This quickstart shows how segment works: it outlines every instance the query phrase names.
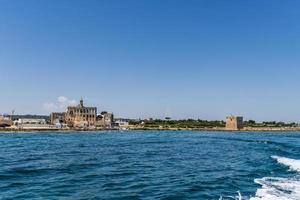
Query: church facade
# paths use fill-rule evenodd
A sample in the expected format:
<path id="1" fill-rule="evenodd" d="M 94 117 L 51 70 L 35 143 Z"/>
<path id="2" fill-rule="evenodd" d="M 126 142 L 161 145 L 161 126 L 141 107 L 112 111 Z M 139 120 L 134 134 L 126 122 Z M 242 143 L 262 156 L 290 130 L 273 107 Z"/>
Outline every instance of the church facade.
<path id="1" fill-rule="evenodd" d="M 93 126 L 96 124 L 97 116 L 97 108 L 95 107 L 88 107 L 84 106 L 84 103 L 82 99 L 80 100 L 80 104 L 76 106 L 71 106 L 67 107 L 66 115 L 65 119 L 67 124 L 71 127 L 78 127 L 76 126 L 82 127 L 89 126 Z"/>

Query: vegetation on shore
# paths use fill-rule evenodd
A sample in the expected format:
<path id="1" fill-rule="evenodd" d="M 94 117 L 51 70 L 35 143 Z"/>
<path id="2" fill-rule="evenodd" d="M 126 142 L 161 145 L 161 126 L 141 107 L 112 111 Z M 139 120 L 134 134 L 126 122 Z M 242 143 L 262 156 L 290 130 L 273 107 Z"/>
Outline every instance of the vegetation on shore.
<path id="1" fill-rule="evenodd" d="M 129 124 L 135 126 L 141 126 L 145 128 L 189 128 L 193 129 L 210 128 L 224 128 L 225 126 L 225 121 L 220 120 L 216 120 L 208 121 L 210 120 L 193 119 L 173 120 L 169 118 L 164 119 L 150 119 L 152 118 L 145 120 L 129 120 Z M 244 127 L 255 127 L 259 128 L 268 127 L 272 127 L 276 128 L 283 127 L 297 127 L 300 126 L 296 123 L 292 122 L 292 123 L 279 122 L 273 121 L 267 122 L 256 122 L 253 120 L 247 120 L 249 121 L 244 121 Z"/>
<path id="2" fill-rule="evenodd" d="M 244 121 L 244 126 L 247 127 L 277 127 L 275 128 L 283 127 L 297 127 L 300 125 L 294 122 L 288 123 L 283 122 L 269 121 L 265 121 L 260 123 L 253 120 L 247 120 L 249 121 Z"/>
<path id="3" fill-rule="evenodd" d="M 165 119 L 166 120 L 158 119 L 149 119 L 147 120 L 130 120 L 129 123 L 131 125 L 138 126 L 142 126 L 146 128 L 194 128 L 194 129 L 198 128 L 202 128 L 225 127 L 225 122 L 216 120 L 217 121 L 212 121 L 197 119 L 198 120 L 192 119 L 177 120 Z"/>

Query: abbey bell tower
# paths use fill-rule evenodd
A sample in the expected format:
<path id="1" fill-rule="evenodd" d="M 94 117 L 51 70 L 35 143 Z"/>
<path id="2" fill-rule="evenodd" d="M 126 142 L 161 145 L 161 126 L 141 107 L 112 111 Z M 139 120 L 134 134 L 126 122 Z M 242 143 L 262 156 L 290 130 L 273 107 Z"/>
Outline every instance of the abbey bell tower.
<path id="1" fill-rule="evenodd" d="M 81 98 L 80 102 L 80 106 L 83 107 L 84 106 L 83 103 L 83 98 Z"/>

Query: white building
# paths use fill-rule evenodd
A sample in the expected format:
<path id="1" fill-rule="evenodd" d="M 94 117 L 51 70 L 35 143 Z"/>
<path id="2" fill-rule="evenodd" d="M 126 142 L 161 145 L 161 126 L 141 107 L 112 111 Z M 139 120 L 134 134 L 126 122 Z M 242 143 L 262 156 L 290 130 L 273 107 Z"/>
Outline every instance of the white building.
<path id="1" fill-rule="evenodd" d="M 125 120 L 119 119 L 115 121 L 114 124 L 116 126 L 122 128 L 128 128 L 129 126 L 129 122 Z"/>
<path id="2" fill-rule="evenodd" d="M 25 118 L 21 119 L 23 118 L 19 119 L 18 118 L 17 123 L 18 125 L 29 124 L 46 124 L 46 120 L 45 119 L 41 119 Z"/>
<path id="3" fill-rule="evenodd" d="M 15 121 L 14 122 L 15 127 L 19 129 L 37 130 L 48 129 L 54 129 L 57 128 L 53 125 L 51 125 L 47 124 L 45 119 L 38 119 L 26 118 L 22 118 Z"/>

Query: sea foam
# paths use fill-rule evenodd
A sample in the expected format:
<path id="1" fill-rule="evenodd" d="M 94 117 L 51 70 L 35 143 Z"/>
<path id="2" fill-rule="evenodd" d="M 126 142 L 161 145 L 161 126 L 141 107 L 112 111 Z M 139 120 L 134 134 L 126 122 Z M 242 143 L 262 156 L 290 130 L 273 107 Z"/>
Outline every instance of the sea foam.
<path id="1" fill-rule="evenodd" d="M 256 193 L 255 197 L 250 198 L 250 200 L 299 200 L 300 198 L 300 180 L 297 178 L 280 178 L 270 177 L 266 177 L 264 178 L 255 180 L 256 183 L 261 185 L 262 187 L 256 191 Z"/>
<path id="2" fill-rule="evenodd" d="M 277 160 L 278 163 L 288 166 L 291 170 L 300 172 L 300 160 L 297 160 L 283 157 L 277 156 L 272 156 L 273 159 Z"/>
<path id="3" fill-rule="evenodd" d="M 250 198 L 250 200 L 300 200 L 300 176 L 296 175 L 295 177 L 289 178 L 270 177 L 266 177 L 261 179 L 255 179 L 256 183 L 261 185 L 261 188 L 256 191 L 256 193 L 255 197 Z M 298 160 L 282 157 L 276 156 L 272 156 L 273 159 L 277 160 L 277 162 L 284 165 L 289 167 L 291 171 L 292 170 L 295 171 L 300 172 L 300 160 Z"/>

